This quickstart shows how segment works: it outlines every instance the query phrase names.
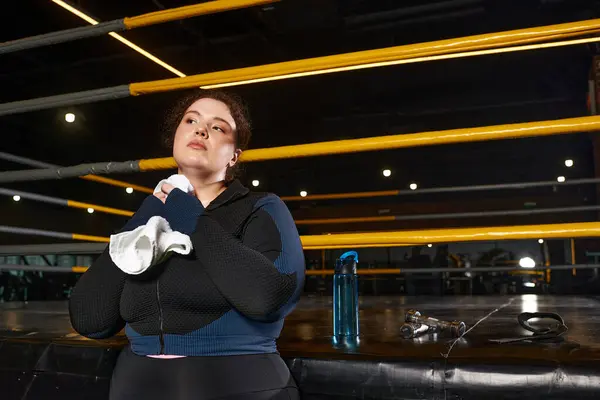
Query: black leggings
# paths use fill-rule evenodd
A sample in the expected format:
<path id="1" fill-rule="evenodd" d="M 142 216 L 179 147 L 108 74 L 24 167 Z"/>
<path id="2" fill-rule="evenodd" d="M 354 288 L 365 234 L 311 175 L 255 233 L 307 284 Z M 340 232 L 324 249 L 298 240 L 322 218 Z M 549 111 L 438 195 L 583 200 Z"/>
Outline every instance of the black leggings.
<path id="1" fill-rule="evenodd" d="M 278 354 L 267 354 L 211 357 L 191 357 L 171 359 L 158 359 L 135 355 L 128 347 L 120 354 L 112 377 L 110 391 L 110 400 L 130 400 L 134 399 L 151 400 L 267 400 L 300 400 L 299 392 L 287 366 Z"/>

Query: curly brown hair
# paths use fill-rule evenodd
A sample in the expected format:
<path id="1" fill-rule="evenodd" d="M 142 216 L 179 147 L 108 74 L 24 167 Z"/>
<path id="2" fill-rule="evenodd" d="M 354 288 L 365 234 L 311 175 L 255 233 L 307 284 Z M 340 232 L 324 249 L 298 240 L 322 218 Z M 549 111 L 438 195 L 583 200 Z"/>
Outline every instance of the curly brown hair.
<path id="1" fill-rule="evenodd" d="M 228 108 L 236 124 L 235 137 L 237 149 L 247 150 L 251 137 L 251 123 L 249 113 L 247 107 L 242 99 L 237 95 L 223 91 L 213 90 L 196 89 L 189 92 L 179 99 L 168 112 L 163 125 L 163 144 L 171 150 L 174 143 L 176 131 L 187 109 L 196 101 L 205 98 L 210 98 L 224 103 Z M 228 167 L 226 173 L 226 182 L 230 182 L 238 177 L 241 173 L 241 163 L 237 162 L 233 167 Z"/>

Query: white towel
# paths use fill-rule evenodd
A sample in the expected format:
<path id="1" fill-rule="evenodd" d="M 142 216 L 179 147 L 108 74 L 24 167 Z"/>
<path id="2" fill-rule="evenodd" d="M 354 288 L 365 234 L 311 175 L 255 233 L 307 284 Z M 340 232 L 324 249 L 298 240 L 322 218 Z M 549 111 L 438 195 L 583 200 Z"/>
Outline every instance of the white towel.
<path id="1" fill-rule="evenodd" d="M 190 193 L 193 189 L 193 187 L 188 179 L 183 175 L 179 174 L 175 174 L 166 179 L 160 181 L 155 188 L 153 193 L 161 193 L 161 188 L 164 183 L 168 183 L 181 190 L 185 193 Z"/>
<path id="2" fill-rule="evenodd" d="M 110 236 L 109 253 L 114 263 L 124 272 L 131 275 L 137 275 L 142 273 L 152 266 L 156 265 L 162 262 L 174 252 L 179 254 L 186 255 L 190 253 L 193 248 L 190 237 L 186 235 L 172 230 L 166 220 L 159 216 L 153 216 L 146 224 L 139 227 L 132 231 L 124 232 Z"/>

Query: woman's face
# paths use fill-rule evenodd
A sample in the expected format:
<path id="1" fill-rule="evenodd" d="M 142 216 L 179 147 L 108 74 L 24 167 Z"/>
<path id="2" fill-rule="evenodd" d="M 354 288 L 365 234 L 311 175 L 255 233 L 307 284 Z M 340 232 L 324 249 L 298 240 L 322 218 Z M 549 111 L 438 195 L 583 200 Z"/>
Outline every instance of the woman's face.
<path id="1" fill-rule="evenodd" d="M 241 152 L 236 149 L 236 124 L 226 104 L 210 98 L 203 98 L 194 102 L 186 111 L 176 131 L 173 148 L 173 155 L 181 172 L 186 172 L 196 175 L 209 176 L 223 174 L 223 179 L 227 166 L 231 167 L 236 163 Z"/>

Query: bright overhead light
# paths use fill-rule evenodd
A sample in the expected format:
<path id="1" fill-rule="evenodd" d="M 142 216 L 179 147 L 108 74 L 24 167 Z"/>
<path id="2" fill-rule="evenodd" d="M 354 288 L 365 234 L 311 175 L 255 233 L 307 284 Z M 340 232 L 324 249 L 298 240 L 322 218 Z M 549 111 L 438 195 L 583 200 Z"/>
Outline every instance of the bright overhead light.
<path id="1" fill-rule="evenodd" d="M 89 208 L 88 207 L 87 212 L 91 214 L 94 213 L 95 210 L 93 208 Z"/>
<path id="2" fill-rule="evenodd" d="M 383 176 L 386 177 L 390 177 L 391 175 L 391 170 L 387 169 L 384 169 L 382 172 Z"/>
<path id="3" fill-rule="evenodd" d="M 131 194 L 132 194 L 134 190 L 132 189 L 134 188 L 128 187 L 126 189 L 126 193 Z"/>
<path id="4" fill-rule="evenodd" d="M 431 244 L 426 245 L 430 248 L 434 245 Z"/>
<path id="5" fill-rule="evenodd" d="M 69 123 L 73 123 L 75 120 L 75 114 L 71 113 L 66 113 L 65 116 L 65 121 Z"/>
<path id="6" fill-rule="evenodd" d="M 300 194 L 301 197 L 306 197 L 308 193 L 305 191 L 301 191 Z"/>
<path id="7" fill-rule="evenodd" d="M 557 179 L 558 182 L 561 183 L 565 182 L 566 178 L 563 176 L 558 176 Z"/>
<path id="8" fill-rule="evenodd" d="M 526 269 L 530 269 L 534 268 L 536 264 L 534 260 L 530 257 L 524 257 L 519 260 L 519 266 Z"/>
<path id="9" fill-rule="evenodd" d="M 416 190 L 418 187 L 419 186 L 415 183 L 411 183 L 409 186 L 410 189 L 412 190 Z"/>
<path id="10" fill-rule="evenodd" d="M 52 0 L 54 3 L 64 8 L 92 25 L 97 25 L 99 22 L 95 20 L 89 16 L 70 5 L 60 0 Z"/>
<path id="11" fill-rule="evenodd" d="M 168 64 L 158 58 L 115 32 L 110 32 L 109 35 L 152 61 L 180 77 L 185 77 L 186 75 L 180 71 Z M 81 11 L 61 0 L 53 0 L 51 1 L 84 20 L 92 25 L 96 25 L 100 23 Z"/>
<path id="12" fill-rule="evenodd" d="M 570 168 L 571 167 L 574 165 L 574 161 L 571 159 L 566 159 L 565 162 L 565 166 Z"/>
<path id="13" fill-rule="evenodd" d="M 258 187 L 260 183 L 259 180 L 253 180 L 252 182 L 252 186 L 257 187 Z"/>
<path id="14" fill-rule="evenodd" d="M 523 285 L 524 287 L 533 288 L 537 285 L 536 284 L 532 282 L 527 282 L 523 283 Z"/>
<path id="15" fill-rule="evenodd" d="M 14 201 L 17 202 L 21 200 L 21 197 L 18 195 L 14 195 L 13 198 Z"/>
<path id="16" fill-rule="evenodd" d="M 539 239 L 538 242 L 539 244 L 543 244 L 544 242 L 544 240 L 543 239 Z"/>
<path id="17" fill-rule="evenodd" d="M 109 35 L 121 42 L 135 51 L 139 53 L 152 61 L 180 77 L 185 77 L 187 75 L 168 64 L 152 54 L 116 33 L 110 31 Z"/>

